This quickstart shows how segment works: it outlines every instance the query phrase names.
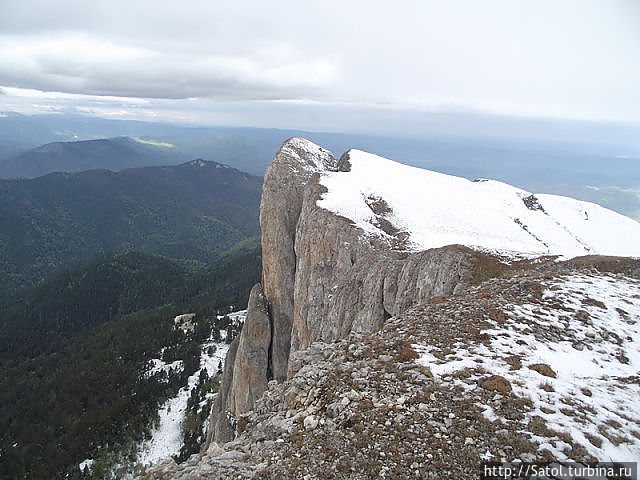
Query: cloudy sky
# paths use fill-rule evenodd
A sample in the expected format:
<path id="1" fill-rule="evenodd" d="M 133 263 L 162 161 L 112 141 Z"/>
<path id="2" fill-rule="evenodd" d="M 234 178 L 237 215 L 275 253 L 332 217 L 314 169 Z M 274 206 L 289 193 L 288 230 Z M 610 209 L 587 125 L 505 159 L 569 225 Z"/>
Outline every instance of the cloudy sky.
<path id="1" fill-rule="evenodd" d="M 117 118 L 153 118 L 176 121 L 326 129 L 366 129 L 368 123 L 442 112 L 484 113 L 640 124 L 640 3 L 636 0 L 407 0 L 391 1 L 241 0 L 226 2 L 211 0 L 57 0 L 3 0 L 0 18 L 0 109 L 25 112 L 66 111 L 95 114 Z"/>

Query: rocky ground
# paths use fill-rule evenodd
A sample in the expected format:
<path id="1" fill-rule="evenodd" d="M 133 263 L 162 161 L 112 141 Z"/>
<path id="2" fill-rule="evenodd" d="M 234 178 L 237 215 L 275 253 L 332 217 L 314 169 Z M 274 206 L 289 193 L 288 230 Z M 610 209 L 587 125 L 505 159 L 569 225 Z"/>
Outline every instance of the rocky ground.
<path id="1" fill-rule="evenodd" d="M 205 453 L 193 456 L 180 466 L 169 460 L 148 470 L 143 480 L 246 479 L 376 479 L 479 478 L 481 461 L 544 460 L 626 460 L 640 457 L 640 415 L 633 409 L 640 395 L 640 347 L 638 343 L 640 312 L 640 261 L 593 258 L 543 266 L 517 277 L 490 280 L 459 295 L 436 298 L 387 321 L 378 333 L 353 336 L 333 344 L 315 343 L 290 358 L 288 380 L 282 383 L 272 381 L 253 411 L 236 419 L 237 439 L 221 446 L 213 443 Z"/>

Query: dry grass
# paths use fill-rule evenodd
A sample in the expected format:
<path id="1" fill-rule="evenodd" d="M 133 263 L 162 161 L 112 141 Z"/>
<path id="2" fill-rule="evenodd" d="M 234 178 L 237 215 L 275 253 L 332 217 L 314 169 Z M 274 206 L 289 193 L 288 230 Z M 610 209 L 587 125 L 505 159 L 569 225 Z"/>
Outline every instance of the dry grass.
<path id="1" fill-rule="evenodd" d="M 606 305 L 602 302 L 589 297 L 582 299 L 581 304 L 589 306 L 593 306 L 606 310 Z"/>
<path id="2" fill-rule="evenodd" d="M 536 435 L 542 436 L 550 438 L 558 435 L 555 432 L 549 429 L 545 421 L 542 417 L 537 416 L 533 416 L 529 422 L 527 428 L 527 430 Z"/>
<path id="3" fill-rule="evenodd" d="M 539 388 L 547 392 L 554 392 L 555 390 L 553 386 L 548 382 L 545 382 L 541 384 L 540 383 Z"/>
<path id="4" fill-rule="evenodd" d="M 602 447 L 602 440 L 601 438 L 589 433 L 583 432 L 584 436 L 588 439 L 590 443 L 598 448 Z"/>
<path id="5" fill-rule="evenodd" d="M 395 360 L 402 363 L 407 362 L 415 361 L 419 358 L 419 354 L 411 347 L 409 342 L 405 340 L 401 340 L 395 344 Z"/>
<path id="6" fill-rule="evenodd" d="M 510 365 L 510 370 L 516 370 L 520 369 L 522 365 L 521 358 L 519 355 L 512 355 L 505 358 L 506 363 Z"/>
<path id="7" fill-rule="evenodd" d="M 498 375 L 494 375 L 480 381 L 479 386 L 487 390 L 494 391 L 505 394 L 506 393 L 511 393 L 512 389 L 510 382 L 503 377 Z"/>

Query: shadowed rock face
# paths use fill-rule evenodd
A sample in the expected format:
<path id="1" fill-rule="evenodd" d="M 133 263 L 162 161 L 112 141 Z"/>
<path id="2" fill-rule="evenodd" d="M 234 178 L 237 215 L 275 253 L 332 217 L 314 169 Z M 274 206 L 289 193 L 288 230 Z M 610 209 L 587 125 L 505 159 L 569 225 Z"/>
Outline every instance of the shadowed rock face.
<path id="1" fill-rule="evenodd" d="M 269 304 L 273 330 L 270 367 L 272 377 L 279 381 L 285 380 L 290 347 L 293 310 L 293 295 L 297 260 L 295 252 L 296 230 L 299 220 L 304 197 L 303 193 L 311 177 L 318 171 L 335 170 L 337 161 L 331 153 L 303 139 L 293 138 L 284 143 L 265 173 L 260 211 L 261 239 L 263 260 L 262 281 L 264 292 Z"/>
<path id="2" fill-rule="evenodd" d="M 228 410 L 229 398 L 234 371 L 233 365 L 234 365 L 238 347 L 238 337 L 231 344 L 225 358 L 223 375 L 220 384 L 219 392 L 212 406 L 206 444 L 209 445 L 212 441 L 221 442 L 226 442 L 234 439 L 234 431 L 232 423 L 225 415 Z"/>
<path id="3" fill-rule="evenodd" d="M 255 400 L 260 397 L 266 388 L 269 365 L 269 349 L 271 341 L 271 326 L 266 303 L 262 290 L 261 285 L 257 284 L 252 289 L 248 304 L 248 312 L 244 335 L 239 336 L 237 351 L 233 364 L 233 371 L 241 374 L 234 375 L 231 382 L 228 399 L 228 409 L 233 412 L 246 412 L 253 408 Z"/>
<path id="4" fill-rule="evenodd" d="M 326 188 L 320 184 L 320 173 L 327 171 L 349 171 L 349 155 L 344 155 L 339 161 L 329 152 L 303 139 L 293 138 L 283 144 L 265 173 L 260 216 L 263 266 L 261 286 L 254 287 L 249 304 L 247 318 L 235 349 L 231 350 L 226 361 L 222 386 L 212 414 L 210 439 L 218 442 L 231 440 L 233 430 L 230 419 L 250 411 L 270 380 L 286 381 L 290 354 L 316 341 L 331 342 L 345 338 L 350 332 L 370 332 L 379 329 L 387 319 L 414 305 L 428 301 L 431 297 L 458 293 L 473 282 L 478 266 L 490 257 L 461 246 L 452 246 L 412 253 L 397 249 L 401 243 L 364 235 L 351 221 L 316 205 Z"/>
<path id="5" fill-rule="evenodd" d="M 248 312 L 243 329 L 243 334 L 233 341 L 225 358 L 225 367 L 218 395 L 212 409 L 210 427 L 207 436 L 207 444 L 214 440 L 218 442 L 226 442 L 234 439 L 234 432 L 235 414 L 252 410 L 256 399 L 262 395 L 267 386 L 269 350 L 271 339 L 271 324 L 265 299 L 259 283 L 252 288 L 248 303 Z"/>

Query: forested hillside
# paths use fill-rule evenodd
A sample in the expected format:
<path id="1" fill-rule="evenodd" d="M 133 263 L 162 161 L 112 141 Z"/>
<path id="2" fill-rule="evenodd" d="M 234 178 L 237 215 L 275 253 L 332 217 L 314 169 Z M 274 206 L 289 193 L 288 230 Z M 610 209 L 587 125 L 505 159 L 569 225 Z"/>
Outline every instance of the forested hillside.
<path id="1" fill-rule="evenodd" d="M 33 285 L 55 270 L 72 262 L 88 260 L 97 254 L 135 250 L 201 265 L 215 261 L 229 248 L 256 235 L 261 179 L 220 164 L 198 160 L 174 167 L 149 167 L 121 171 L 95 170 L 72 174 L 52 174 L 31 180 L 0 180 L 0 295 L 0 299 Z"/>
<path id="2" fill-rule="evenodd" d="M 12 303 L 0 321 L 0 478 L 36 479 L 82 478 L 78 465 L 84 458 L 106 458 L 116 452 L 126 452 L 147 436 L 162 401 L 174 394 L 199 364 L 199 342 L 208 335 L 217 313 L 230 305 L 245 304 L 249 289 L 258 280 L 259 252 L 255 249 L 238 255 L 207 269 L 194 270 L 166 259 L 134 252 L 103 257 L 95 261 L 60 272 L 29 292 L 22 301 Z M 181 360 L 183 368 L 174 374 L 143 375 L 150 358 L 161 358 L 166 362 Z M 198 313 L 199 323 L 191 334 L 174 327 L 173 317 L 186 311 Z"/>
<path id="3" fill-rule="evenodd" d="M 227 312 L 230 305 L 245 305 L 250 287 L 257 281 L 260 262 L 257 241 L 261 179 L 219 163 L 196 160 L 177 166 L 136 168 L 116 172 L 102 169 L 73 173 L 55 173 L 29 180 L 0 180 L 0 479 L 43 479 L 80 478 L 79 463 L 88 458 L 97 459 L 96 471 L 131 452 L 149 434 L 162 403 L 174 394 L 199 367 L 202 339 L 209 336 L 220 311 Z M 116 153 L 131 146 L 131 141 L 110 143 L 98 141 L 71 145 L 76 153 L 111 156 L 114 162 L 124 161 Z M 197 313 L 197 327 L 191 332 L 174 327 L 173 317 L 186 312 Z M 182 365 L 177 371 L 148 373 L 151 358 Z M 71 162 L 75 161 L 65 145 L 60 155 Z"/>

